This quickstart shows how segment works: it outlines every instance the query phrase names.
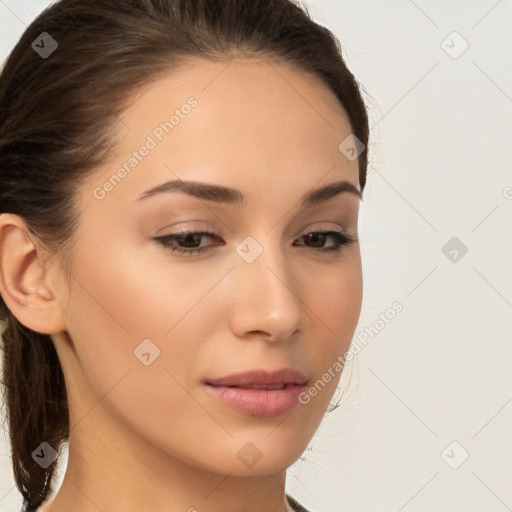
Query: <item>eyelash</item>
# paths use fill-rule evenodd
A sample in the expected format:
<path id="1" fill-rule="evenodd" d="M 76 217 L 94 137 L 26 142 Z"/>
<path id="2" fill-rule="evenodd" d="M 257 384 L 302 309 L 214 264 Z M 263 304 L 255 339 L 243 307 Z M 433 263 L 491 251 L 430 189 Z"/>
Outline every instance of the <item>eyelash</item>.
<path id="1" fill-rule="evenodd" d="M 153 238 L 155 242 L 164 247 L 164 249 L 183 256 L 188 256 L 199 255 L 212 248 L 223 244 L 217 244 L 213 246 L 194 248 L 182 248 L 170 245 L 170 242 L 190 236 L 195 236 L 206 237 L 212 239 L 220 236 L 216 233 L 205 231 L 192 231 L 179 234 L 172 234 Z M 321 253 L 334 254 L 341 252 L 343 246 L 347 246 L 357 241 L 357 239 L 342 231 L 326 230 L 321 230 L 317 231 L 313 231 L 299 237 L 304 238 L 311 235 L 328 235 L 336 240 L 336 244 L 334 247 L 322 248 L 311 248 Z"/>

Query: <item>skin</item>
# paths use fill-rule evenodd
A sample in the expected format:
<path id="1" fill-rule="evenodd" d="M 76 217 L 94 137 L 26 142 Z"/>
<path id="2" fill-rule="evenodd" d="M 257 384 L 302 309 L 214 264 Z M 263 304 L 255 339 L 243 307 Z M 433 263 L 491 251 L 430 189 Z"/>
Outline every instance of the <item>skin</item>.
<path id="1" fill-rule="evenodd" d="M 68 465 L 65 478 L 56 496 L 41 509 L 45 512 L 133 511 L 284 512 L 285 471 L 303 453 L 320 423 L 339 380 L 339 373 L 306 405 L 299 404 L 289 412 L 273 418 L 256 417 L 228 407 L 205 392 L 202 381 L 256 368 L 277 369 L 288 365 L 304 373 L 312 385 L 348 348 L 360 314 L 362 295 L 361 257 L 357 234 L 359 198 L 346 191 L 308 210 L 298 209 L 299 200 L 312 189 L 344 179 L 359 189 L 357 161 L 347 160 L 337 147 L 351 132 L 347 115 L 333 94 L 319 81 L 287 66 L 261 60 L 240 58 L 224 62 L 197 61 L 141 89 L 121 118 L 115 136 L 118 144 L 109 163 L 96 170 L 78 189 L 77 201 L 80 214 L 69 263 L 48 252 L 17 215 L 0 215 L 0 266 L 4 301 L 20 321 L 29 328 L 51 335 L 62 363 L 68 389 L 71 425 Z M 149 134 L 192 95 L 199 103 L 103 200 L 93 194 L 143 144 Z M 177 178 L 233 187 L 244 194 L 244 204 L 223 204 L 191 197 L 183 192 L 167 192 L 139 201 L 144 190 Z M 204 237 L 199 244 L 212 247 L 200 256 L 181 256 L 154 242 L 154 236 L 180 233 L 180 228 L 215 231 L 224 245 Z M 334 254 L 322 253 L 317 247 L 337 245 L 333 238 L 307 245 L 302 236 L 319 229 L 344 230 L 357 240 Z M 235 248 L 249 235 L 263 247 L 263 253 L 250 265 L 236 253 Z M 133 354 L 138 345 L 148 337 L 160 350 L 160 356 L 147 367 Z M 249 468 L 236 455 L 248 441 L 257 447 L 262 459 Z"/>

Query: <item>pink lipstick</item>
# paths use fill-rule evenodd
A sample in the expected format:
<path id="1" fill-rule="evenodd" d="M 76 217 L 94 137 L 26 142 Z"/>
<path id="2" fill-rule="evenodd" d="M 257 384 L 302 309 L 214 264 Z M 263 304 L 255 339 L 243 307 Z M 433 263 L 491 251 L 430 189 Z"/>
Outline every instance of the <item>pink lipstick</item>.
<path id="1" fill-rule="evenodd" d="M 305 386 L 307 379 L 302 373 L 292 368 L 284 368 L 276 371 L 262 370 L 253 370 L 217 379 L 210 379 L 204 382 L 206 390 L 221 402 L 240 411 L 254 416 L 265 417 L 274 417 L 286 413 L 299 403 L 299 396 Z"/>

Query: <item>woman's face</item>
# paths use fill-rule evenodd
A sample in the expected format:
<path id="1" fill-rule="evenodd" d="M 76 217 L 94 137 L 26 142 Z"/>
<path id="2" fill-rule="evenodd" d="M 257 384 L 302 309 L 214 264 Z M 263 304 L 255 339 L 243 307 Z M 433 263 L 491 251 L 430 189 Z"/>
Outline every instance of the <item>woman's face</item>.
<path id="1" fill-rule="evenodd" d="M 278 473 L 293 463 L 306 448 L 325 412 L 341 375 L 339 359 L 348 348 L 358 320 L 362 297 L 361 259 L 357 240 L 359 188 L 357 160 L 347 158 L 338 146 L 352 133 L 347 116 L 331 92 L 319 82 L 285 66 L 241 58 L 230 63 L 198 60 L 143 89 L 120 120 L 115 136 L 119 144 L 110 161 L 79 187 L 78 203 L 80 215 L 69 269 L 69 290 L 62 294 L 62 309 L 69 336 L 54 335 L 67 381 L 70 402 L 72 433 L 84 437 L 99 429 L 106 443 L 128 435 L 174 460 L 219 473 L 239 475 Z M 315 190 L 344 181 L 336 193 L 310 197 Z M 267 375 L 288 368 L 302 375 L 288 374 Z M 262 371 L 242 381 L 241 372 Z M 356 240 L 348 244 L 337 232 L 342 232 Z M 232 375 L 230 382 L 218 381 Z"/>

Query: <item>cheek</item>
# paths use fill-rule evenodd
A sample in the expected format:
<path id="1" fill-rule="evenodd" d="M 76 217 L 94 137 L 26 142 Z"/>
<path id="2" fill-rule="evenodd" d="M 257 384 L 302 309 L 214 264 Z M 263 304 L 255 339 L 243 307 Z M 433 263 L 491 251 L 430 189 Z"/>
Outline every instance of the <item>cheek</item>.
<path id="1" fill-rule="evenodd" d="M 217 325 L 214 320 L 216 308 L 212 301 L 215 294 L 215 285 L 226 271 L 222 269 L 213 270 L 207 266 L 171 265 L 166 255 L 150 262 L 148 257 L 135 251 L 124 251 L 106 248 L 96 263 L 85 257 L 76 260 L 74 266 L 70 305 L 68 316 L 68 331 L 76 346 L 77 356 L 91 386 L 98 386 L 97 393 L 105 392 L 111 384 L 129 369 L 152 368 L 168 369 L 172 374 L 193 375 L 194 352 L 199 349 L 198 344 L 207 339 L 211 326 Z M 148 372 L 140 377 L 143 383 L 151 380 L 155 374 Z M 145 366 L 141 360 L 148 351 L 152 366 Z"/>
<path id="2" fill-rule="evenodd" d="M 94 266 L 82 259 L 75 266 L 78 270 L 74 275 L 68 321 L 68 330 L 76 350 L 76 365 L 69 368 L 79 368 L 79 376 L 72 376 L 75 399 L 74 403 L 78 416 L 84 415 L 93 404 L 101 401 L 102 408 L 123 418 L 123 422 L 149 439 L 161 430 L 169 432 L 171 418 L 173 428 L 187 430 L 187 425 L 181 426 L 181 419 L 195 417 L 202 411 L 185 390 L 188 386 L 187 379 L 194 374 L 196 346 L 206 335 L 200 336 L 200 328 L 205 329 L 194 314 L 198 303 L 215 281 L 215 275 L 191 281 L 174 269 L 147 268 L 133 257 L 115 259 L 105 257 Z M 84 389 L 91 391 L 90 404 L 82 404 L 76 399 Z M 149 354 L 150 365 L 144 365 L 145 353 Z M 175 411 L 180 411 L 180 418 L 175 417 Z"/>
<path id="3" fill-rule="evenodd" d="M 344 366 L 339 362 L 344 360 L 344 356 L 349 347 L 360 316 L 362 301 L 362 284 L 361 265 L 358 251 L 354 251 L 351 256 L 337 265 L 316 274 L 314 281 L 310 283 L 304 303 L 311 309 L 310 317 L 316 328 L 305 337 L 311 337 L 312 343 L 308 345 L 309 359 L 315 362 L 313 383 L 320 379 L 314 401 L 320 410 L 326 407 L 339 382 Z"/>
<path id="4" fill-rule="evenodd" d="M 331 267 L 327 266 L 308 278 L 309 283 L 306 304 L 310 306 L 316 317 L 317 323 L 325 333 L 324 339 L 332 341 L 328 344 L 332 349 L 340 350 L 349 345 L 358 321 L 362 303 L 362 285 L 361 262 L 358 251 L 354 250 L 346 259 Z"/>
<path id="5" fill-rule="evenodd" d="M 117 249 L 113 246 L 109 251 L 105 250 L 100 260 L 92 263 L 84 258 L 74 264 L 77 284 L 71 296 L 79 296 L 78 303 L 74 307 L 74 313 L 78 310 L 86 311 L 89 317 L 100 322 L 102 328 L 123 336 L 128 336 L 135 340 L 156 337 L 162 337 L 169 333 L 191 310 L 197 306 L 223 273 L 222 269 L 213 272 L 210 267 L 203 266 L 201 270 L 190 265 L 173 265 L 170 257 L 163 253 L 157 258 L 142 251 Z"/>

